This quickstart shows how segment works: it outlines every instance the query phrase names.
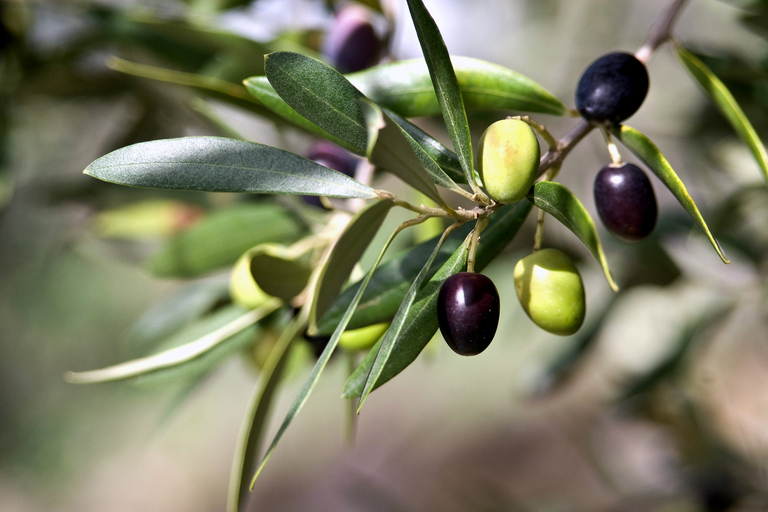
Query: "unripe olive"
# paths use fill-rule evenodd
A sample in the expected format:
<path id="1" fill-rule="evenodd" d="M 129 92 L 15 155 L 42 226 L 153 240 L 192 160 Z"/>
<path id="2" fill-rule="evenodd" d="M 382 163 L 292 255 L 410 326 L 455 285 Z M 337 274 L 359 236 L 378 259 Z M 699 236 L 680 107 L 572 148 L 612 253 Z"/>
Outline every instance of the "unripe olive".
<path id="1" fill-rule="evenodd" d="M 477 168 L 486 190 L 492 199 L 500 203 L 513 203 L 525 197 L 537 176 L 540 156 L 540 147 L 533 129 L 523 121 L 515 119 L 504 119 L 494 123 L 487 128 L 481 137 L 478 149 Z"/>
<path id="2" fill-rule="evenodd" d="M 559 335 L 569 335 L 575 333 L 582 325 L 585 315 L 585 295 L 581 277 L 573 261 L 564 253 L 556 249 L 542 249 L 534 252 L 518 261 L 514 270 L 514 279 L 517 295 L 524 310 L 535 324 L 548 332 Z"/>
<path id="3" fill-rule="evenodd" d="M 240 257 L 233 268 L 230 279 L 230 295 L 233 302 L 249 309 L 254 309 L 264 304 L 271 297 L 259 287 L 252 276 L 250 265 L 251 255 L 247 252 Z"/>
<path id="4" fill-rule="evenodd" d="M 339 346 L 348 350 L 364 350 L 372 347 L 388 329 L 390 324 L 387 322 L 375 324 L 360 328 L 346 331 L 342 334 L 339 340 Z"/>

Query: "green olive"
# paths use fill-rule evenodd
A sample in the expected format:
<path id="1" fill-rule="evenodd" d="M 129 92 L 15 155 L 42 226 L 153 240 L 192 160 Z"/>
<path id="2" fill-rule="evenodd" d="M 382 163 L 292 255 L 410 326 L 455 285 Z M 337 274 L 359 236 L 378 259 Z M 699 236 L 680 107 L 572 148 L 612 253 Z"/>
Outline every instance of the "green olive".
<path id="1" fill-rule="evenodd" d="M 386 322 L 371 325 L 353 330 L 348 330 L 343 333 L 339 339 L 339 346 L 348 350 L 364 350 L 373 346 L 384 334 L 389 327 L 390 323 Z"/>
<path id="2" fill-rule="evenodd" d="M 523 308 L 534 323 L 548 332 L 559 335 L 569 335 L 575 333 L 582 325 L 585 315 L 585 294 L 581 277 L 573 261 L 564 253 L 556 249 L 542 249 L 534 252 L 518 261 L 514 270 L 514 279 L 517 295 Z"/>
<path id="3" fill-rule="evenodd" d="M 513 203 L 525 197 L 537 176 L 540 156 L 540 146 L 533 130 L 526 122 L 516 119 L 504 119 L 494 123 L 487 128 L 481 137 L 478 149 L 477 168 L 486 190 L 492 199 L 500 203 Z"/>
<path id="4" fill-rule="evenodd" d="M 250 251 L 242 255 L 238 260 L 233 268 L 230 279 L 230 295 L 233 302 L 249 309 L 254 309 L 264 304 L 271 297 L 259 287 L 253 278 L 250 267 L 251 255 Z"/>

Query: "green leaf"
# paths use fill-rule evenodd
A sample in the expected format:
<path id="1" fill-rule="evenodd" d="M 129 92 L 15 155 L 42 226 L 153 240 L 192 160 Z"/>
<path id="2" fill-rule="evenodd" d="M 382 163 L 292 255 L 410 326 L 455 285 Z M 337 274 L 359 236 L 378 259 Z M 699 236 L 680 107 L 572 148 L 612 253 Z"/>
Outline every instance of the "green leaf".
<path id="1" fill-rule="evenodd" d="M 269 415 L 269 409 L 290 354 L 293 341 L 304 326 L 303 318 L 299 316 L 285 329 L 270 353 L 260 375 L 260 381 L 248 406 L 239 435 L 231 472 L 227 503 L 227 512 L 237 512 L 243 509 L 250 489 L 250 477 L 255 468 L 258 455 Z"/>
<path id="2" fill-rule="evenodd" d="M 369 101 L 364 101 L 362 105 L 368 129 L 368 141 L 369 147 L 367 153 L 368 159 L 375 165 L 397 176 L 440 205 L 446 205 L 435 187 L 436 183 L 448 189 L 462 191 L 405 131 L 377 106 Z"/>
<path id="3" fill-rule="evenodd" d="M 295 126 L 309 133 L 331 141 L 349 150 L 361 155 L 365 154 L 364 149 L 355 148 L 343 140 L 324 130 L 298 113 L 281 98 L 269 82 L 266 77 L 262 76 L 248 78 L 243 82 L 248 92 L 267 108 Z"/>
<path id="4" fill-rule="evenodd" d="M 276 52 L 266 56 L 265 70 L 270 83 L 282 99 L 298 113 L 324 130 L 330 133 L 360 153 L 364 153 L 367 147 L 366 139 L 367 131 L 362 111 L 359 102 L 364 96 L 337 71 L 325 64 L 315 59 L 291 52 Z"/>
<path id="5" fill-rule="evenodd" d="M 438 292 L 444 280 L 464 268 L 466 246 L 463 243 L 420 291 L 411 307 L 404 323 L 405 327 L 394 344 L 390 357 L 373 387 L 374 390 L 388 381 L 402 371 L 415 360 L 437 331 L 438 327 L 436 308 Z M 516 235 L 531 210 L 531 204 L 524 201 L 502 207 L 493 214 L 489 224 L 482 232 L 482 240 L 478 247 L 475 267 L 476 271 L 482 271 L 508 244 Z M 346 398 L 360 397 L 377 353 L 379 345 L 373 347 L 345 384 L 342 396 Z"/>
<path id="6" fill-rule="evenodd" d="M 452 56 L 451 60 L 467 111 L 488 111 L 511 110 L 542 113 L 562 116 L 570 114 L 568 109 L 553 95 L 533 80 L 512 70 L 486 61 L 470 58 Z M 348 75 L 348 79 L 365 95 L 380 105 L 405 117 L 437 116 L 441 111 L 425 60 L 418 59 L 395 62 Z"/>
<path id="7" fill-rule="evenodd" d="M 193 368 L 185 371 L 195 375 L 208 370 L 219 363 L 223 358 L 252 341 L 256 333 L 255 323 L 273 312 L 283 304 L 277 299 L 273 299 L 260 308 L 248 312 L 237 306 L 231 306 L 220 310 L 169 339 L 166 344 L 174 347 L 158 353 L 101 369 L 83 372 L 68 372 L 64 379 L 71 383 L 82 384 L 122 380 L 151 374 L 155 377 L 164 377 L 170 374 L 176 376 L 178 372 L 171 373 L 183 365 Z M 191 366 L 201 361 L 197 366 Z"/>
<path id="8" fill-rule="evenodd" d="M 681 62 L 690 74 L 703 89 L 731 125 L 738 135 L 749 148 L 763 175 L 764 180 L 768 181 L 768 154 L 764 145 L 747 117 L 731 93 L 722 81 L 699 59 L 692 53 L 681 46 L 676 46 L 677 54 Z"/>
<path id="9" fill-rule="evenodd" d="M 136 144 L 119 149 L 92 162 L 83 172 L 101 180 L 129 186 L 176 190 L 187 190 L 217 192 L 238 192 L 299 194 L 351 198 L 376 198 L 374 190 L 343 174 L 287 151 L 261 144 L 218 137 L 185 137 L 174 139 L 160 140 Z"/>
<path id="10" fill-rule="evenodd" d="M 327 364 L 341 337 L 371 277 L 391 243 L 404 226 L 402 225 L 394 231 L 385 244 L 345 313 L 341 321 L 317 361 L 309 377 L 298 394 L 281 425 L 274 437 L 251 481 L 251 489 L 263 469 L 291 423 L 308 399 L 309 395 L 318 381 L 321 373 Z"/>
<path id="11" fill-rule="evenodd" d="M 653 172 L 661 180 L 692 218 L 704 231 L 710 242 L 723 262 L 727 264 L 729 260 L 725 257 L 719 244 L 710 231 L 699 210 L 686 188 L 669 163 L 652 141 L 642 133 L 628 126 L 621 126 L 612 128 L 613 134 Z"/>
<path id="12" fill-rule="evenodd" d="M 438 239 L 437 237 L 421 244 L 380 266 L 374 274 L 349 324 L 351 330 L 378 323 L 391 321 L 412 283 L 428 259 Z M 352 298 L 360 286 L 359 282 L 348 287 L 337 299 L 319 321 L 317 330 L 319 335 L 330 335 L 335 329 Z M 428 274 L 429 279 L 443 265 L 459 246 L 471 229 L 472 225 L 468 223 L 453 232 L 440 249 Z"/>
<path id="13" fill-rule="evenodd" d="M 532 194 L 528 194 L 528 199 L 537 207 L 550 214 L 564 225 L 577 236 L 601 265 L 605 275 L 612 289 L 618 292 L 618 288 L 610 273 L 606 258 L 594 223 L 589 213 L 576 196 L 568 189 L 560 183 L 547 181 L 543 181 L 534 185 Z"/>
<path id="14" fill-rule="evenodd" d="M 378 231 L 389 211 L 395 204 L 390 200 L 381 200 L 370 205 L 358 213 L 350 222 L 334 246 L 320 274 L 312 302 L 312 306 L 309 316 L 309 334 L 314 334 L 317 320 L 322 316 L 347 282 L 350 274 L 364 252 Z"/>
<path id="15" fill-rule="evenodd" d="M 434 259 L 449 233 L 450 227 L 438 241 L 426 263 L 414 280 L 380 343 L 363 388 L 358 405 L 357 412 L 359 413 L 364 403 L 377 382 L 392 353 L 395 345 L 408 324 L 410 310 Z M 465 253 L 463 258 L 459 258 L 458 264 L 462 269 L 466 264 L 466 251 L 461 251 Z M 470 237 L 468 236 L 462 246 L 468 248 Z"/>
<path id="16" fill-rule="evenodd" d="M 312 270 L 305 261 L 296 258 L 288 248 L 277 244 L 262 244 L 249 251 L 251 273 L 257 285 L 267 294 L 287 301 L 293 298 L 304 290 L 310 278 Z"/>
<path id="17" fill-rule="evenodd" d="M 148 262 L 149 268 L 154 275 L 165 277 L 178 277 L 195 276 L 234 264 L 245 251 L 257 245 L 270 242 L 279 243 L 291 242 L 302 234 L 302 229 L 290 214 L 276 204 L 269 202 L 263 202 L 256 204 L 238 204 L 212 212 L 192 227 L 171 239 Z"/>
<path id="18" fill-rule="evenodd" d="M 459 84 L 453 69 L 448 51 L 436 24 L 421 0 L 408 0 L 408 5 L 427 65 L 438 103 L 454 148 L 461 164 L 467 182 L 475 191 L 474 167 L 471 136 Z"/>

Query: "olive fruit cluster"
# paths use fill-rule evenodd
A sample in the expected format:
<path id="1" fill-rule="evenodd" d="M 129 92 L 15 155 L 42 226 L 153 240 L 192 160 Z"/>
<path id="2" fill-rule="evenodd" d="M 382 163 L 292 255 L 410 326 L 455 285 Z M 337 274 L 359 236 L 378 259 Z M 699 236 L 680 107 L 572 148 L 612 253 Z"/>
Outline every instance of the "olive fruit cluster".
<path id="1" fill-rule="evenodd" d="M 632 54 L 621 52 L 613 52 L 600 57 L 585 70 L 578 83 L 575 97 L 577 109 L 584 119 L 596 124 L 614 124 L 626 119 L 635 113 L 644 101 L 649 85 L 649 78 L 645 65 Z"/>
<path id="2" fill-rule="evenodd" d="M 637 242 L 648 236 L 654 228 L 657 217 L 657 205 L 655 195 L 650 181 L 644 172 L 637 166 L 628 163 L 619 166 L 609 165 L 605 167 L 597 174 L 594 184 L 594 198 L 597 211 L 605 227 L 616 237 L 626 242 Z"/>
<path id="3" fill-rule="evenodd" d="M 506 204 L 515 202 L 525 197 L 536 178 L 539 166 L 540 150 L 537 138 L 532 128 L 524 121 L 517 119 L 504 119 L 491 124 L 482 135 L 478 146 L 477 169 L 486 190 L 491 198 L 500 203 Z"/>

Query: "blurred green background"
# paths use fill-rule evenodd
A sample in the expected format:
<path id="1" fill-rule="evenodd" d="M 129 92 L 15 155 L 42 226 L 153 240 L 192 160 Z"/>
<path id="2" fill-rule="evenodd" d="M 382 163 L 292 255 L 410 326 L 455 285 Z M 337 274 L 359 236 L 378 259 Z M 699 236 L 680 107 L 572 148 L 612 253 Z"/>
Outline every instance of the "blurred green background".
<path id="1" fill-rule="evenodd" d="M 685 182 L 733 264 L 724 266 L 669 193 L 654 181 L 661 214 L 655 235 L 637 246 L 625 246 L 601 231 L 608 258 L 623 290 L 614 296 L 597 266 L 572 235 L 550 221 L 546 242 L 578 257 L 590 304 L 583 332 L 563 339 L 536 330 L 514 300 L 511 266 L 531 248 L 531 225 L 487 271 L 501 291 L 503 315 L 495 343 L 478 358 L 458 358 L 439 340 L 413 366 L 373 395 L 359 419 L 354 445 L 343 439 L 345 404 L 339 397 L 348 369 L 337 357 L 257 483 L 249 509 L 276 511 L 654 511 L 765 510 L 768 506 L 768 318 L 765 301 L 768 237 L 768 192 L 750 155 L 666 47 L 650 62 L 651 89 L 644 106 L 629 122 L 653 139 Z M 258 374 L 240 358 L 231 358 L 194 388 L 172 381 L 151 385 L 109 384 L 78 386 L 64 383 L 63 373 L 98 368 L 143 355 L 143 347 L 131 342 L 131 327 L 151 306 L 179 291 L 184 281 L 154 277 L 147 269 L 147 259 L 194 220 L 242 199 L 231 195 L 156 192 L 107 185 L 81 173 L 98 156 L 133 142 L 198 134 L 233 135 L 303 153 L 312 139 L 254 116 L 254 104 L 117 72 L 106 65 L 112 56 L 234 83 L 262 72 L 262 54 L 275 49 L 303 49 L 316 53 L 331 18 L 325 1 L 299 0 L 151 2 L 105 1 L 3 1 L 0 5 L 0 483 L 0 511 L 224 511 L 230 466 L 241 418 Z M 530 76 L 573 107 L 573 89 L 583 68 L 604 52 L 638 48 L 654 20 L 670 2 L 659 0 L 426 0 L 452 53 L 490 60 Z M 674 31 L 677 40 L 699 53 L 734 93 L 764 141 L 768 126 L 768 2 L 689 0 Z M 594 212 L 591 177 L 608 161 L 601 137 L 594 132 L 568 158 L 559 178 Z M 104 212 L 157 200 L 150 217 L 166 219 L 141 236 L 110 231 Z M 391 59 L 420 57 L 420 50 L 403 1 L 383 4 L 392 24 Z M 285 381 L 275 408 L 272 432 L 312 366 L 309 359 Z M 575 120 L 537 115 L 557 137 L 564 135 Z M 472 116 L 473 135 L 477 136 L 501 114 Z M 421 126 L 447 141 L 436 120 L 420 119 Z"/>

